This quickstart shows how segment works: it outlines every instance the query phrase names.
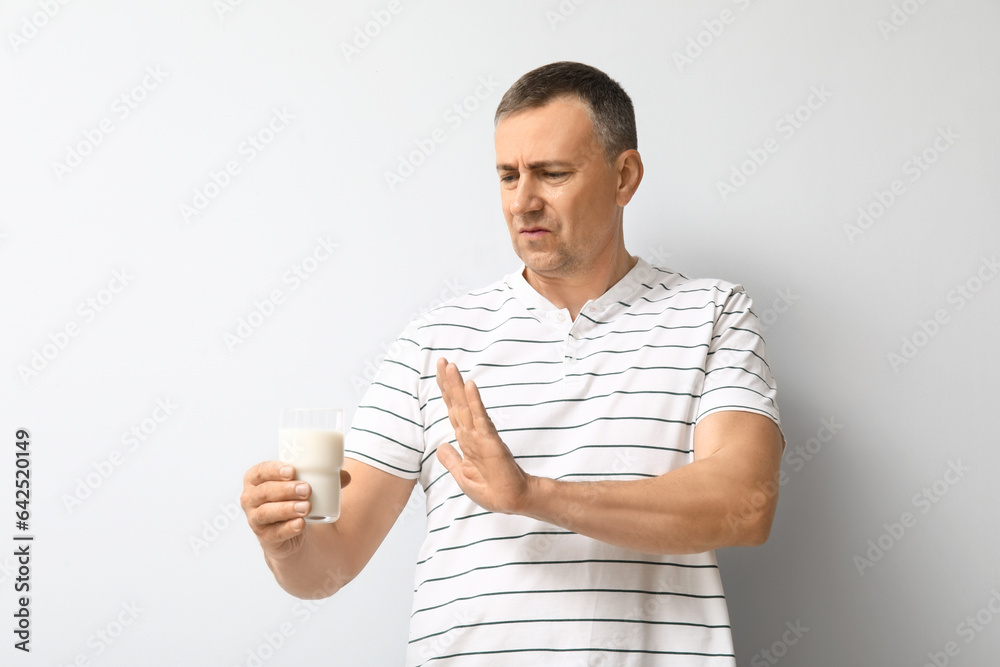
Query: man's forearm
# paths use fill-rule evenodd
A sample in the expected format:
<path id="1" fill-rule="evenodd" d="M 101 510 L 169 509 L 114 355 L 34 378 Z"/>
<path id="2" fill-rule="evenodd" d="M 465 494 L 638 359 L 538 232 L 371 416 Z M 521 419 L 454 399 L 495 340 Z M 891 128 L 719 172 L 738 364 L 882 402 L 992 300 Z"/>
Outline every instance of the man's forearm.
<path id="1" fill-rule="evenodd" d="M 304 532 L 292 538 L 301 542 L 297 549 L 293 544 L 286 554 L 265 555 L 265 559 L 280 586 L 291 594 L 304 599 L 316 599 L 330 596 L 356 577 L 367 564 L 408 502 L 416 480 L 398 477 L 348 457 L 344 466 L 347 481 L 341 496 L 341 515 L 335 523 L 306 525 Z"/>
<path id="2" fill-rule="evenodd" d="M 776 484 L 761 480 L 748 481 L 747 477 L 720 454 L 697 461 L 655 478 L 627 481 L 565 482 L 539 477 L 531 477 L 531 490 L 524 505 L 517 512 L 614 545 L 646 553 L 667 554 L 698 553 L 725 546 L 747 546 L 761 544 L 767 539 L 777 500 Z"/>
<path id="3" fill-rule="evenodd" d="M 777 484 L 783 440 L 780 430 L 768 416 L 740 410 L 720 410 L 703 417 L 694 428 L 692 449 L 695 461 L 654 478 L 633 481 L 565 482 L 533 476 L 519 466 L 489 418 L 475 382 L 464 382 L 456 365 L 441 358 L 437 366 L 437 378 L 461 452 L 449 443 L 438 445 L 437 456 L 465 494 L 486 510 L 529 516 L 611 544 L 649 553 L 698 553 L 720 547 L 762 544 L 767 539 L 777 502 Z"/>
<path id="4" fill-rule="evenodd" d="M 350 582 L 357 574 L 347 559 L 347 554 L 338 554 L 335 524 L 318 524 L 306 526 L 306 539 L 301 549 L 287 556 L 276 558 L 265 553 L 265 561 L 273 573 L 278 584 L 287 592 L 302 599 L 318 599 L 328 597 Z"/>

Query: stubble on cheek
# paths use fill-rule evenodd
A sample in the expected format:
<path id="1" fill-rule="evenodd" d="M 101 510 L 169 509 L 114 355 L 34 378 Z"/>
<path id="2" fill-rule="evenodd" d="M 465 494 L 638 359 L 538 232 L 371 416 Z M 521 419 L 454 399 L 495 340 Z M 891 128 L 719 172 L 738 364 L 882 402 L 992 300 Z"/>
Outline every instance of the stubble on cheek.
<path id="1" fill-rule="evenodd" d="M 545 274 L 554 272 L 565 276 L 574 275 L 585 271 L 584 263 L 567 248 L 553 238 L 546 238 L 543 243 L 531 242 L 526 240 L 522 240 L 514 246 L 515 252 L 524 264 L 535 273 Z"/>

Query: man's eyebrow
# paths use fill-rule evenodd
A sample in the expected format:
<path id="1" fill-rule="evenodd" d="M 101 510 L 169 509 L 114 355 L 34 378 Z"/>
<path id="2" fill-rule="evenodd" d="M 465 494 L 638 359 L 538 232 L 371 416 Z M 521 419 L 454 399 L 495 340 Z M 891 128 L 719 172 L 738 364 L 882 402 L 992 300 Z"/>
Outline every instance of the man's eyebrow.
<path id="1" fill-rule="evenodd" d="M 535 170 L 557 168 L 570 168 L 574 165 L 569 161 L 553 160 L 547 160 L 530 163 L 527 165 L 529 170 Z M 515 171 L 517 170 L 515 166 L 507 164 L 496 164 L 497 172 L 502 171 Z"/>

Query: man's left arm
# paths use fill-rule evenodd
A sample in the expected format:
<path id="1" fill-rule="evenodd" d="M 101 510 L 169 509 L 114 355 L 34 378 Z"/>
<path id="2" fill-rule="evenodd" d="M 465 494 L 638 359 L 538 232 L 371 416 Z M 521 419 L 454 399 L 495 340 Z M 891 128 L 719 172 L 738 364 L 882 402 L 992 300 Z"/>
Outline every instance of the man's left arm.
<path id="1" fill-rule="evenodd" d="M 474 382 L 463 382 L 458 368 L 442 359 L 438 364 L 438 380 L 462 454 L 449 444 L 439 446 L 438 457 L 466 495 L 486 510 L 528 516 L 618 546 L 646 553 L 669 554 L 698 553 L 721 547 L 761 545 L 768 538 L 775 511 L 783 441 L 779 428 L 769 417 L 752 412 L 728 410 L 712 412 L 700 420 L 694 430 L 694 462 L 654 478 L 625 481 L 567 482 L 529 475 L 520 468 L 492 425 Z"/>

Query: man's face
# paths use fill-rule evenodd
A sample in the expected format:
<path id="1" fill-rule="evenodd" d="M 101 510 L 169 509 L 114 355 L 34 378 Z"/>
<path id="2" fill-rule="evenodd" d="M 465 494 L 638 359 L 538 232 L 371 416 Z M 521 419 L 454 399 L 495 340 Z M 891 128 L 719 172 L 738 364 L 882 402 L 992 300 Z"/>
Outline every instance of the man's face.
<path id="1" fill-rule="evenodd" d="M 613 261 L 615 251 L 621 242 L 621 209 L 615 200 L 619 174 L 607 162 L 595 135 L 585 103 L 576 98 L 558 98 L 544 106 L 519 112 L 503 119 L 496 128 L 495 142 L 503 210 L 515 252 L 531 272 L 550 278 L 566 278 L 584 274 L 598 264 Z"/>

